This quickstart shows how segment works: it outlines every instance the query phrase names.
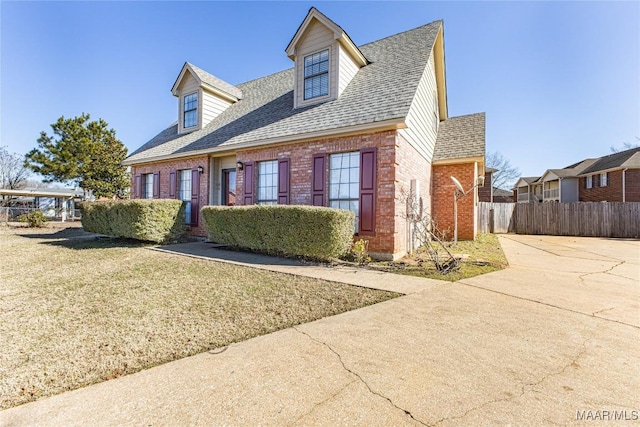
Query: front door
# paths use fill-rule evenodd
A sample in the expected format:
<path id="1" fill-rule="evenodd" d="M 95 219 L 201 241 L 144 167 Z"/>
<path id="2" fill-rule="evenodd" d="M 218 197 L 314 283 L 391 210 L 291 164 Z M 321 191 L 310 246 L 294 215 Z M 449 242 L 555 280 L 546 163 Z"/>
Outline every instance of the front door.
<path id="1" fill-rule="evenodd" d="M 222 205 L 233 206 L 236 204 L 236 169 L 222 169 Z"/>

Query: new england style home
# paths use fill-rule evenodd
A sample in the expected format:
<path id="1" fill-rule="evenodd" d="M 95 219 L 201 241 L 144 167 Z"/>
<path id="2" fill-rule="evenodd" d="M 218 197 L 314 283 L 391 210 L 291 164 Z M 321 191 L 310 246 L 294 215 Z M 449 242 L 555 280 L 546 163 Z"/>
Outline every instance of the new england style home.
<path id="1" fill-rule="evenodd" d="M 456 187 L 450 177 L 456 177 L 470 193 L 458 199 L 458 237 L 472 240 L 476 233 L 477 187 L 484 175 L 485 137 L 485 114 L 481 113 L 455 117 L 448 117 L 443 21 L 438 21 L 358 47 L 343 29 L 316 9 L 311 8 L 284 50 L 293 63 L 293 68 L 237 85 L 232 85 L 189 63 L 184 64 L 172 88 L 172 94 L 178 99 L 178 120 L 131 154 L 125 161 L 132 173 L 132 196 L 138 198 L 177 198 L 187 202 L 186 221 L 194 235 L 206 235 L 198 209 L 206 205 L 294 204 L 324 206 L 353 210 L 356 215 L 356 235 L 369 241 L 370 254 L 376 258 L 397 259 L 406 253 L 410 241 L 406 194 L 415 194 L 423 212 L 431 214 L 441 229 L 453 233 L 454 192 Z"/>

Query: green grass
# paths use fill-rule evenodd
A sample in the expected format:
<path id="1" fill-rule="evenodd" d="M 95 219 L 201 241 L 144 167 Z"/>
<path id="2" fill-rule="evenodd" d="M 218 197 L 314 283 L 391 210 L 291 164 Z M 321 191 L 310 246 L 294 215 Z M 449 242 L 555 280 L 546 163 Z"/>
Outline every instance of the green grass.
<path id="1" fill-rule="evenodd" d="M 47 396 L 106 380 L 284 328 L 394 298 L 398 294 L 197 259 L 150 250 L 151 246 L 128 240 L 96 238 L 78 228 L 60 229 L 33 229 L 0 227 L 0 272 L 0 335 L 3 340 L 3 350 L 0 354 L 0 410 Z"/>
<path id="2" fill-rule="evenodd" d="M 450 281 L 456 281 L 507 268 L 508 263 L 496 235 L 492 234 L 478 234 L 476 241 L 459 241 L 456 246 L 451 242 L 446 243 L 449 251 L 456 256 L 462 256 L 459 270 L 447 274 L 443 274 L 436 270 L 427 253 L 420 251 L 413 255 L 407 256 L 400 261 L 392 262 L 376 262 L 369 264 L 370 268 L 401 274 Z"/>

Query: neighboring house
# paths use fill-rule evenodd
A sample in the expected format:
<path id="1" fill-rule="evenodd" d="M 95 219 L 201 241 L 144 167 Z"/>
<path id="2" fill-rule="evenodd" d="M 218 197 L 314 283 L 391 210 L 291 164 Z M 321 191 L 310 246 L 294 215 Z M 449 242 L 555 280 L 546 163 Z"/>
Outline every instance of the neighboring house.
<path id="1" fill-rule="evenodd" d="M 478 196 L 480 202 L 507 203 L 511 203 L 514 201 L 513 192 L 493 186 L 493 174 L 499 170 L 492 168 L 485 168 L 485 173 L 483 185 L 478 187 Z"/>
<path id="2" fill-rule="evenodd" d="M 518 203 L 529 202 L 542 202 L 542 185 L 543 184 L 539 183 L 540 177 L 521 177 L 516 183 L 514 189 L 514 197 Z"/>
<path id="3" fill-rule="evenodd" d="M 613 201 L 621 202 L 640 201 L 640 147 L 597 158 L 586 159 L 562 169 L 549 169 L 541 177 L 533 178 L 522 178 L 516 183 L 517 197 L 517 202 L 544 202 Z"/>
<path id="4" fill-rule="evenodd" d="M 0 206 L 9 208 L 12 217 L 35 210 L 41 210 L 46 217 L 64 219 L 75 216 L 76 202 L 81 201 L 83 194 L 83 190 L 65 189 L 42 189 L 26 188 L 21 190 L 4 189 L 0 189 Z"/>
<path id="5" fill-rule="evenodd" d="M 440 227 L 453 233 L 454 185 L 450 177 L 455 176 L 465 188 L 474 190 L 458 201 L 458 236 L 462 239 L 474 239 L 476 231 L 477 192 L 475 186 L 484 174 L 485 138 L 485 113 L 449 118 L 447 102 L 443 21 L 438 21 L 361 46 L 356 46 L 344 30 L 316 9 L 312 7 L 284 51 L 294 63 L 293 68 L 235 86 L 225 82 L 189 63 L 185 63 L 171 91 L 178 99 L 178 120 L 130 155 L 124 163 L 132 167 L 132 197 L 177 198 L 187 202 L 187 221 L 193 234 L 206 235 L 198 209 L 205 205 L 291 204 L 326 206 L 353 210 L 356 215 L 355 234 L 369 241 L 369 252 L 376 258 L 397 259 L 406 253 L 410 239 L 404 195 L 410 192 L 419 196 L 423 212 L 431 213 Z"/>

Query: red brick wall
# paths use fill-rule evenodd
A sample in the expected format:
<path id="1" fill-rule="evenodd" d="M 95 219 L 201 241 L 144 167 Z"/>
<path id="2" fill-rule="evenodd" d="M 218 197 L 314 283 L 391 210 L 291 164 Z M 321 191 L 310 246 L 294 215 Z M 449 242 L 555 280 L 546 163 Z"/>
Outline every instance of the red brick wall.
<path id="1" fill-rule="evenodd" d="M 432 215 L 439 230 L 446 233 L 446 238 L 452 241 L 454 234 L 454 196 L 455 186 L 449 177 L 453 176 L 458 179 L 466 191 L 475 185 L 476 178 L 475 163 L 461 163 L 463 164 L 437 165 L 433 166 Z M 476 215 L 476 191 L 472 192 L 458 199 L 458 240 L 471 240 L 475 239 Z"/>
<path id="2" fill-rule="evenodd" d="M 596 202 L 601 201 L 618 202 L 622 201 L 622 171 L 613 171 L 608 174 L 608 185 L 603 187 L 600 184 L 600 174 L 593 175 L 592 181 L 593 185 L 590 189 L 586 189 L 586 177 L 579 178 L 579 201 L 588 202 Z"/>
<path id="3" fill-rule="evenodd" d="M 407 218 L 406 195 L 411 191 L 411 180 L 417 180 L 418 184 L 419 192 L 418 196 L 422 199 L 423 208 L 423 212 L 430 215 L 432 199 L 431 193 L 432 189 L 431 185 L 432 165 L 427 161 L 398 133 L 397 140 L 396 161 L 397 165 L 395 197 L 396 201 L 396 211 L 395 215 L 396 221 L 396 227 L 395 240 L 396 252 L 402 252 L 406 251 L 410 241 Z"/>
<path id="4" fill-rule="evenodd" d="M 640 202 L 640 169 L 630 169 L 625 172 L 625 184 L 626 202 Z"/>
<path id="5" fill-rule="evenodd" d="M 478 187 L 478 195 L 479 201 L 484 202 L 492 202 L 491 194 L 492 178 L 492 173 L 486 171 L 485 176 L 484 184 L 482 187 Z"/>
<path id="6" fill-rule="evenodd" d="M 593 175 L 593 186 L 590 190 L 585 187 L 586 177 L 579 178 L 579 201 L 590 202 L 606 201 L 613 202 L 623 202 L 622 191 L 622 170 L 609 172 L 608 185 L 604 187 L 599 185 L 599 174 Z M 625 182 L 626 202 L 640 202 L 640 169 L 630 169 L 625 172 Z"/>
<path id="7" fill-rule="evenodd" d="M 201 207 L 209 204 L 209 196 L 210 192 L 209 185 L 209 161 L 207 156 L 201 156 L 192 158 L 167 161 L 144 165 L 140 165 L 132 166 L 131 170 L 132 184 L 132 189 L 134 192 L 135 182 L 135 176 L 139 174 L 156 173 L 160 172 L 160 198 L 164 199 L 169 198 L 169 176 L 170 172 L 184 169 L 192 169 L 202 165 L 204 172 L 200 177 L 199 203 Z M 194 235 L 201 236 L 206 236 L 206 232 L 201 215 L 199 213 L 198 227 L 193 227 L 190 232 Z"/>
<path id="8" fill-rule="evenodd" d="M 356 151 L 362 148 L 377 147 L 377 153 L 376 232 L 375 236 L 363 236 L 369 243 L 369 251 L 375 254 L 392 254 L 398 251 L 396 247 L 395 213 L 396 137 L 395 130 L 375 133 L 345 137 L 320 139 L 306 142 L 258 148 L 238 151 L 236 155 L 238 160 L 244 162 L 255 162 L 285 158 L 290 158 L 290 204 L 311 205 L 312 155 L 320 153 L 330 154 L 343 152 Z M 244 172 L 238 172 L 237 177 L 237 185 L 238 191 L 242 191 L 244 182 Z M 238 205 L 243 202 L 239 198 Z"/>

